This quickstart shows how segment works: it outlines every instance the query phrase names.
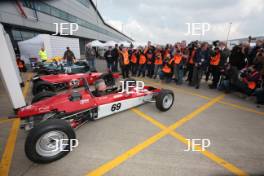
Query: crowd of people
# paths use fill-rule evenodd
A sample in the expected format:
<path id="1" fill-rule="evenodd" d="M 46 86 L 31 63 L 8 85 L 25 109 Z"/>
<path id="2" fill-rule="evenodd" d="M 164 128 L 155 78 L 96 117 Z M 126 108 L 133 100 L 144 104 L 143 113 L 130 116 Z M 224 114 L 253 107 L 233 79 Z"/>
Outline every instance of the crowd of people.
<path id="1" fill-rule="evenodd" d="M 185 81 L 191 86 L 192 86 L 199 90 L 201 80 L 204 78 L 206 82 L 211 79 L 211 84 L 208 85 L 210 89 L 218 89 L 227 92 L 234 91 L 238 91 L 248 96 L 257 96 L 257 104 L 264 104 L 263 78 L 264 76 L 264 41 L 258 40 L 254 47 L 250 47 L 249 43 L 245 42 L 241 44 L 234 46 L 231 50 L 227 47 L 225 42 L 216 41 L 211 44 L 204 42 L 193 41 L 187 45 L 185 41 L 175 43 L 175 45 L 155 46 L 148 42 L 147 46 L 135 48 L 132 46 L 127 48 L 121 45 L 122 46 L 109 47 L 104 55 L 107 65 L 108 72 L 118 72 L 120 68 L 124 80 L 130 76 L 139 77 L 148 77 L 152 79 L 160 79 L 167 83 L 174 81 L 177 85 L 181 85 Z M 91 69 L 95 69 L 94 61 L 92 61 L 96 53 L 92 47 L 88 47 L 86 51 L 86 58 L 90 64 Z"/>

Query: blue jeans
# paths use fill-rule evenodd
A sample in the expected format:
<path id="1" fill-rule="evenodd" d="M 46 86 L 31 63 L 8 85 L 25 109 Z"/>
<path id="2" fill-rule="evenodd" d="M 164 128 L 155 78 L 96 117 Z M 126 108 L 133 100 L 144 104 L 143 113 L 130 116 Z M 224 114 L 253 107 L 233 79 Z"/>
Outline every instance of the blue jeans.
<path id="1" fill-rule="evenodd" d="M 165 74 L 162 70 L 159 75 L 160 79 L 165 81 L 165 83 L 170 83 L 172 79 L 172 74 L 168 73 L 170 74 L 166 73 Z"/>
<path id="2" fill-rule="evenodd" d="M 161 71 L 162 65 L 155 65 L 154 70 L 154 78 L 158 77 L 156 76 L 159 75 L 160 71 Z"/>
<path id="3" fill-rule="evenodd" d="M 137 76 L 141 76 L 142 73 L 142 76 L 145 76 L 145 73 L 146 65 L 144 64 L 140 65 L 139 66 L 139 71 Z"/>
<path id="4" fill-rule="evenodd" d="M 107 67 L 109 72 L 113 72 L 114 70 L 114 66 L 112 62 L 107 62 Z"/>
<path id="5" fill-rule="evenodd" d="M 176 84 L 182 84 L 183 80 L 182 81 L 183 77 L 183 69 L 181 67 L 183 66 L 179 65 L 175 65 L 174 68 L 174 73 L 176 81 Z"/>
<path id="6" fill-rule="evenodd" d="M 222 90 L 229 91 L 231 90 L 230 81 L 231 80 L 222 80 L 219 85 L 218 88 L 218 90 Z"/>
<path id="7" fill-rule="evenodd" d="M 91 71 L 95 71 L 96 70 L 95 67 L 95 59 L 91 59 L 87 60 L 87 61 Z"/>
<path id="8" fill-rule="evenodd" d="M 73 60 L 68 60 L 67 58 L 67 66 L 72 66 L 73 64 Z"/>

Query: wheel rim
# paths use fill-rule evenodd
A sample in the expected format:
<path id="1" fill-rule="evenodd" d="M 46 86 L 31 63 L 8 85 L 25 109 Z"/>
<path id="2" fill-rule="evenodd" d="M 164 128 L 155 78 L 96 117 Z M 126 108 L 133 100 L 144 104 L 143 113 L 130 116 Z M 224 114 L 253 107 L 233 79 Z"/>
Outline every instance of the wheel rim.
<path id="1" fill-rule="evenodd" d="M 168 94 L 164 97 L 163 102 L 163 107 L 166 109 L 170 108 L 170 106 L 171 106 L 173 102 L 173 98 L 172 94 Z"/>
<path id="2" fill-rule="evenodd" d="M 51 131 L 47 133 L 42 135 L 38 140 L 36 144 L 36 152 L 40 155 L 46 157 L 50 157 L 54 156 L 58 154 L 63 150 L 61 149 L 64 149 L 68 146 L 66 145 L 68 142 L 68 137 L 64 132 L 60 131 Z M 57 142 L 61 140 L 61 139 L 65 139 L 60 142 Z"/>

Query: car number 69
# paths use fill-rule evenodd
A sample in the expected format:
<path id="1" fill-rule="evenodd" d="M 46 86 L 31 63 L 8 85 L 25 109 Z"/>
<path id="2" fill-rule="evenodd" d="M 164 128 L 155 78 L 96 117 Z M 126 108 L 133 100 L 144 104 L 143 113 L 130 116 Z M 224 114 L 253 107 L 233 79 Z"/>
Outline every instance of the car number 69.
<path id="1" fill-rule="evenodd" d="M 115 111 L 120 109 L 121 107 L 121 103 L 116 103 L 118 104 L 113 104 L 111 108 L 111 111 Z"/>

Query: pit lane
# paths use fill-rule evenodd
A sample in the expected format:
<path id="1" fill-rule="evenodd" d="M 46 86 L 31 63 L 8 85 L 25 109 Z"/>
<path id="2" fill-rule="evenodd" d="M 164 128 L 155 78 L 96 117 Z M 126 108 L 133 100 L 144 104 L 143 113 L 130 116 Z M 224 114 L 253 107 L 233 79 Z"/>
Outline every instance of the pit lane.
<path id="1" fill-rule="evenodd" d="M 18 130 L 15 142 L 8 145 L 15 145 L 11 158 L 2 158 L 7 151 L 11 152 L 7 147 L 10 136 L 14 135 L 13 121 L 0 121 L 1 132 L 0 135 L 1 172 L 4 168 L 9 170 L 9 175 L 16 176 L 22 175 L 26 176 L 37 175 L 41 176 L 52 175 L 98 175 L 102 174 L 109 175 L 248 175 L 262 175 L 264 172 L 264 155 L 263 151 L 264 141 L 262 136 L 264 131 L 264 113 L 263 108 L 256 108 L 250 100 L 245 100 L 235 95 L 224 95 L 220 92 L 207 89 L 206 84 L 202 84 L 201 89 L 195 90 L 185 85 L 178 87 L 173 84 L 163 84 L 158 81 L 154 81 L 149 79 L 142 79 L 146 84 L 158 87 L 167 88 L 173 90 L 175 95 L 175 101 L 171 110 L 164 113 L 159 112 L 152 103 L 141 106 L 133 110 L 125 111 L 97 121 L 88 123 L 77 131 L 77 137 L 79 141 L 79 146 L 72 152 L 64 158 L 51 164 L 43 165 L 34 164 L 27 159 L 24 153 L 24 142 L 26 135 L 25 131 Z M 211 140 L 211 145 L 205 153 L 200 152 L 184 151 L 188 146 L 183 142 L 188 138 L 207 138 Z M 169 126 L 179 122 L 183 123 L 174 130 L 162 132 Z M 30 87 L 27 96 L 27 100 L 31 100 Z M 2 163 L 6 163 L 10 159 L 10 168 Z M 214 97 L 224 96 L 223 98 L 216 101 Z M 209 106 L 207 104 L 213 101 Z"/>

